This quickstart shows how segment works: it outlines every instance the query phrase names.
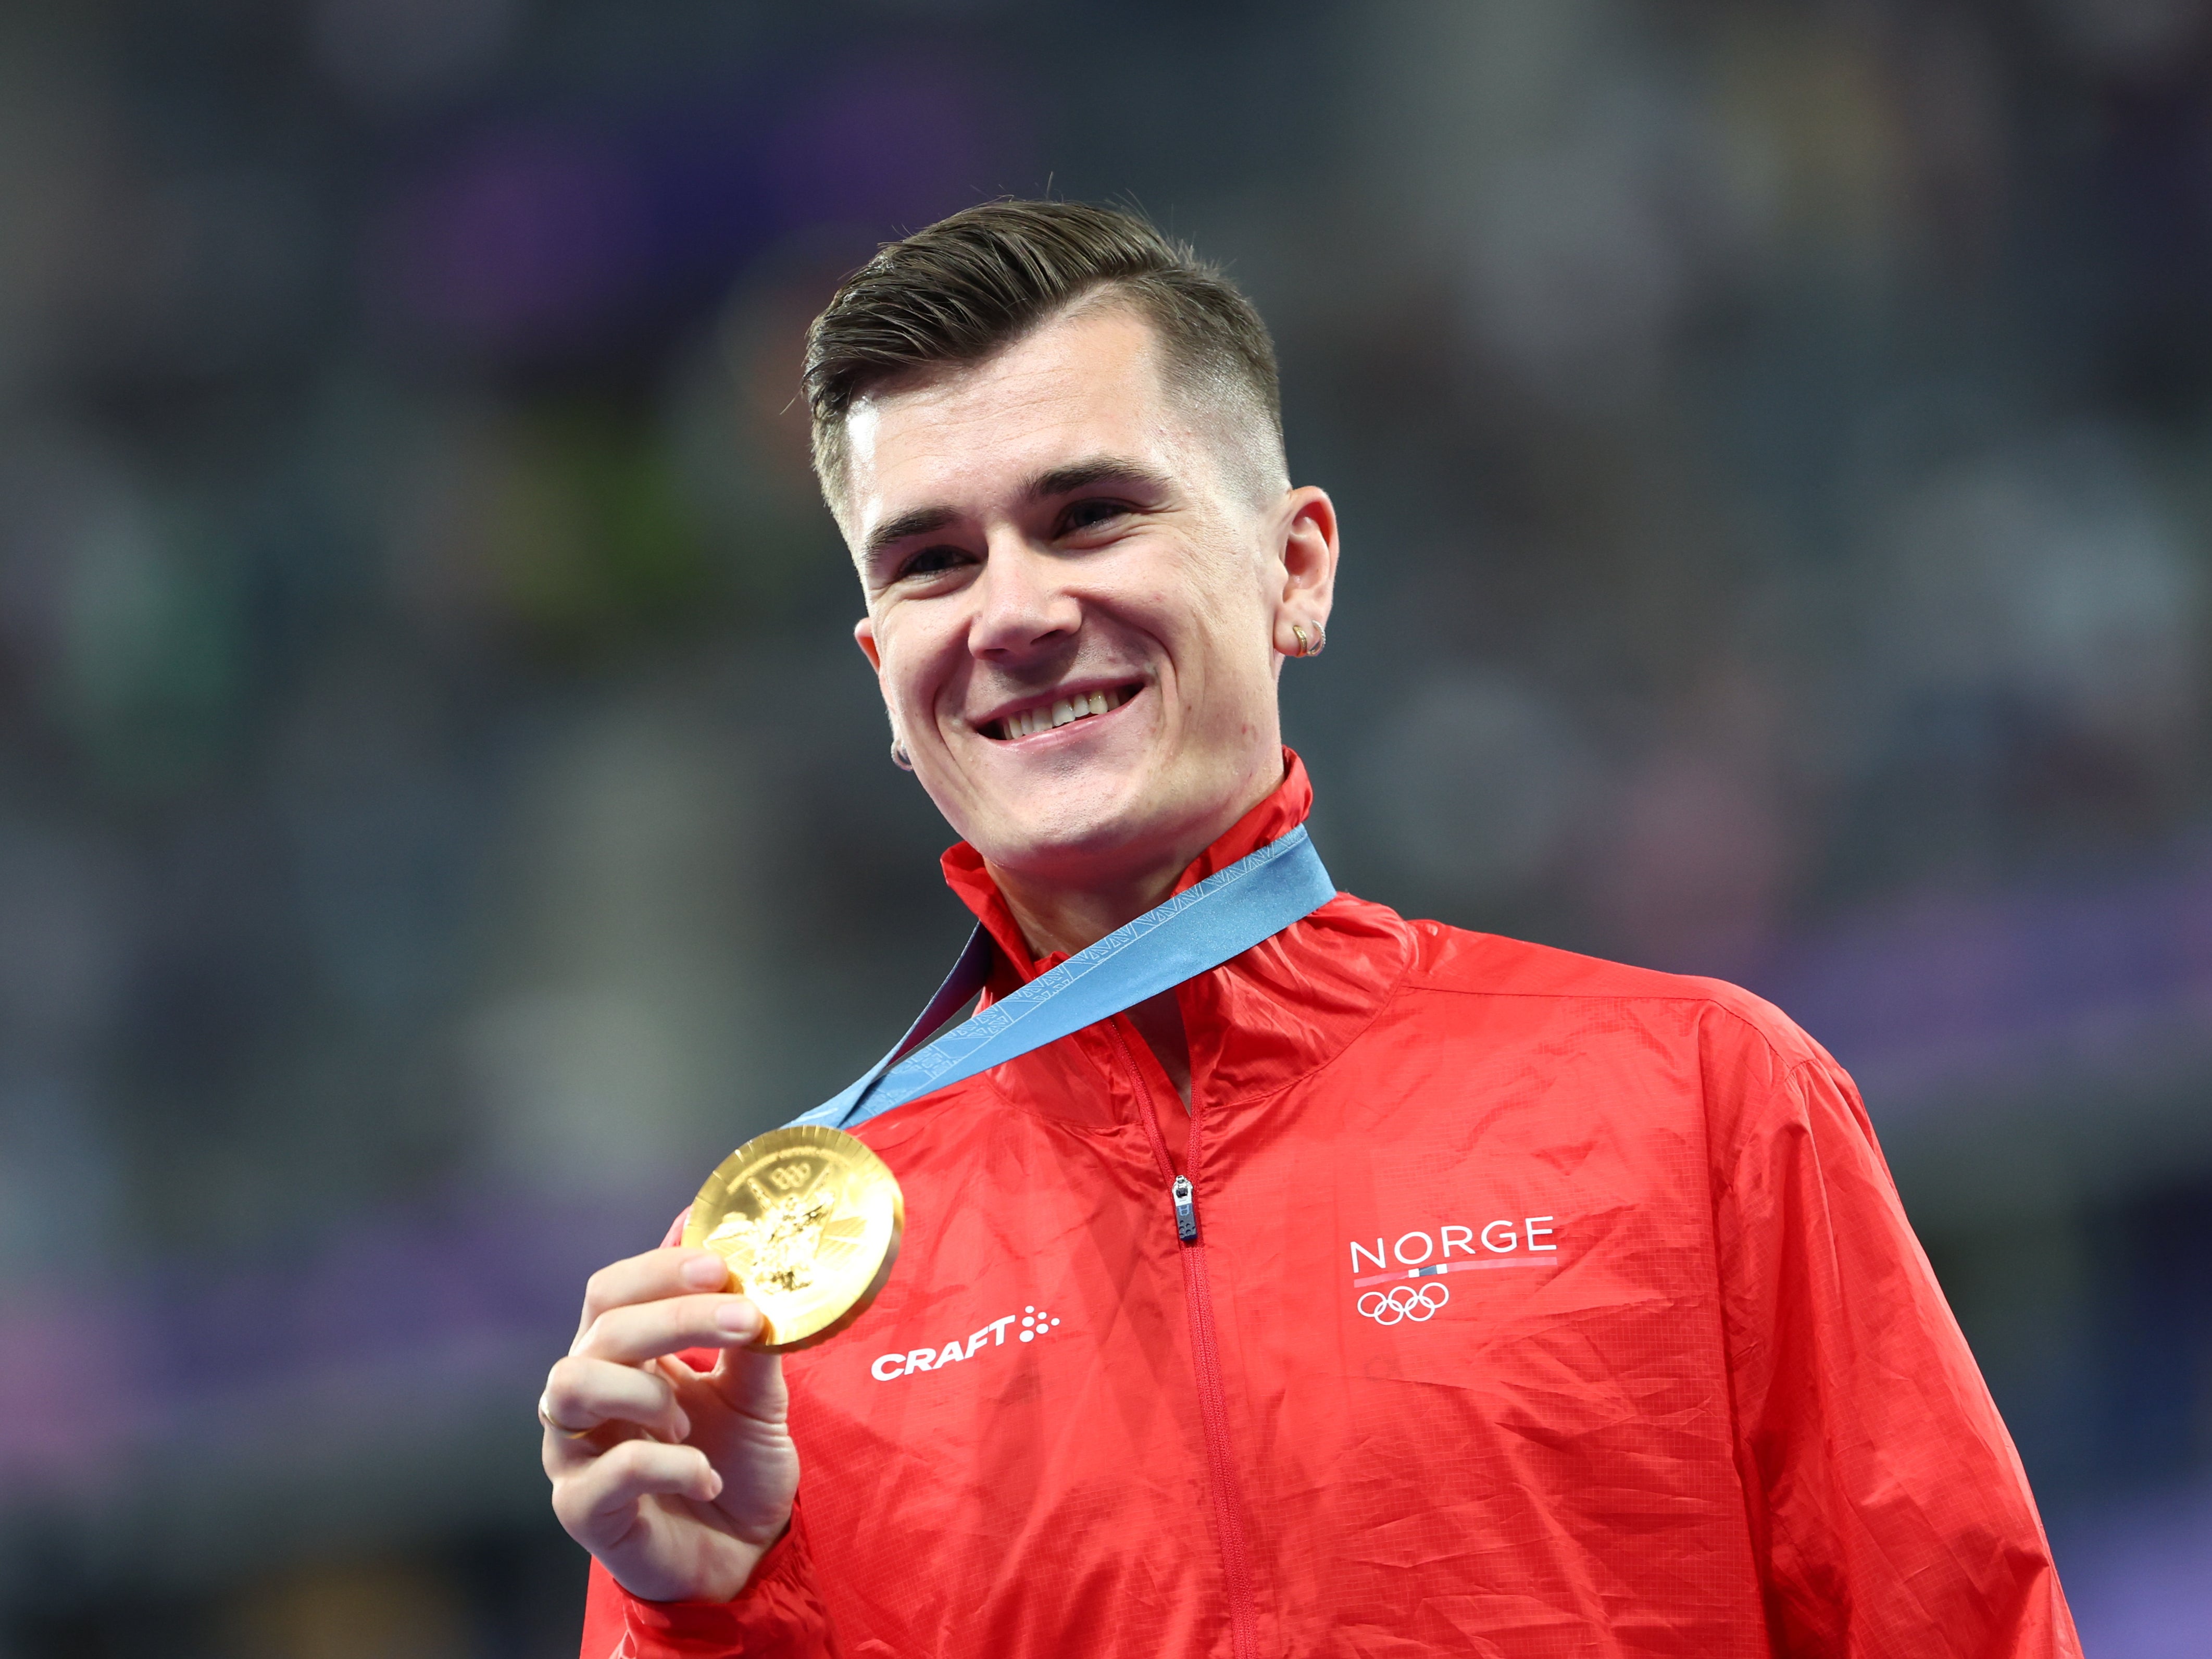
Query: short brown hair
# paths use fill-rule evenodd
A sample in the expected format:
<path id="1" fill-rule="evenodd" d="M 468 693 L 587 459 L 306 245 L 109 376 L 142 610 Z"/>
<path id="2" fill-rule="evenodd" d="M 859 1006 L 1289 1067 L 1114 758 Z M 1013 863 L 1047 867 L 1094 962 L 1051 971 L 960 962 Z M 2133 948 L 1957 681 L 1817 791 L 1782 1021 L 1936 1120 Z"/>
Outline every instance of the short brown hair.
<path id="1" fill-rule="evenodd" d="M 1105 289 L 1126 297 L 1158 332 L 1169 374 L 1179 387 L 1241 408 L 1260 422 L 1277 458 L 1282 443 L 1278 367 L 1271 337 L 1254 307 L 1216 268 L 1134 213 L 1080 203 L 1007 199 L 973 206 L 882 248 L 843 282 L 809 331 L 803 380 L 811 412 L 814 468 L 834 510 L 843 477 L 847 418 L 854 404 L 871 388 L 918 368 L 977 363 L 1079 299 Z"/>

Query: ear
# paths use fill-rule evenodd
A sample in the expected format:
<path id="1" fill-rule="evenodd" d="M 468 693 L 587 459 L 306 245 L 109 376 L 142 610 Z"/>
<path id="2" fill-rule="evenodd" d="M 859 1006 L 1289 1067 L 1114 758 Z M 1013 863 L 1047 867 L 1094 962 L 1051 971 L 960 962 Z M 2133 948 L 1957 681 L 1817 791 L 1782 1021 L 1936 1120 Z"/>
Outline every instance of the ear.
<path id="1" fill-rule="evenodd" d="M 876 641 L 872 617 L 864 617 L 854 624 L 854 635 L 857 644 L 874 672 L 880 678 L 882 669 L 879 649 Z"/>
<path id="2" fill-rule="evenodd" d="M 1282 586 L 1274 598 L 1273 628 L 1274 649 L 1285 657 L 1308 653 L 1293 630 L 1302 627 L 1310 638 L 1320 637 L 1331 611 L 1340 549 L 1338 522 L 1331 500 L 1324 490 L 1310 486 L 1291 490 L 1283 501 L 1279 556 Z"/>

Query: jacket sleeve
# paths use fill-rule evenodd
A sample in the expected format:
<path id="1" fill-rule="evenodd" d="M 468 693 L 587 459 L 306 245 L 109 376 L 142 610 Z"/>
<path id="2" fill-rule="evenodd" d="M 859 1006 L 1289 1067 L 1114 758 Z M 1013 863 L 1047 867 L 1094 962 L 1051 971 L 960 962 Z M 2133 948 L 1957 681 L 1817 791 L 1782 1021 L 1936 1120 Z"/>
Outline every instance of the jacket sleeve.
<path id="1" fill-rule="evenodd" d="M 1747 1079 L 1717 1168 L 1716 1221 L 1740 1467 L 1776 1654 L 1843 1659 L 1921 1659 L 1935 1654 L 1984 1659 L 2079 1659 L 2079 1644 L 2020 1460 L 1905 1214 L 1860 1100 L 1843 1071 L 1822 1056 Z"/>
<path id="2" fill-rule="evenodd" d="M 811 1559 L 799 1515 L 795 1510 L 791 1528 L 762 1559 L 751 1579 L 736 1598 L 726 1602 L 653 1602 L 630 1595 L 594 1559 L 591 1568 L 580 1659 L 724 1659 L 729 1656 L 774 1656 L 775 1659 L 833 1659 L 836 1650 L 825 1608 L 817 1591 Z"/>

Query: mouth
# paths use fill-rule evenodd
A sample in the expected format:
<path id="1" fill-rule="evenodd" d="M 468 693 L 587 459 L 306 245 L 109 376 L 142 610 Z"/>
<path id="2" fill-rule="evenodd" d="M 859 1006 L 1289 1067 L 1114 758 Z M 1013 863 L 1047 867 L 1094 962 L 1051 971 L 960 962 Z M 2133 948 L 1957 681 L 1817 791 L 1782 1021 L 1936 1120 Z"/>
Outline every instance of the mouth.
<path id="1" fill-rule="evenodd" d="M 1007 710 L 978 724 L 975 729 L 987 738 L 997 742 L 1010 742 L 1108 714 L 1127 703 L 1143 690 L 1141 681 L 1121 684 L 1062 691 Z"/>

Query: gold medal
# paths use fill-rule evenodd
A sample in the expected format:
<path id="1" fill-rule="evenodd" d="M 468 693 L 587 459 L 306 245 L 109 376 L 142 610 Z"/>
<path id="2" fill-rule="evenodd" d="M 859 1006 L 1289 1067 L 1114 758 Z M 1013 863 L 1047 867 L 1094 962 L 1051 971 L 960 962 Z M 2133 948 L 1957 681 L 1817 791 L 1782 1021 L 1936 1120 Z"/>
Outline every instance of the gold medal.
<path id="1" fill-rule="evenodd" d="M 888 1279 L 903 1235 L 903 1195 L 890 1170 L 866 1143 L 839 1129 L 803 1125 L 769 1131 L 739 1147 L 709 1176 L 691 1207 L 682 1240 L 686 1246 L 711 1249 L 727 1261 L 738 1287 L 759 1307 L 767 1322 L 759 1346 L 774 1352 L 806 1347 L 845 1328 L 871 1304 Z"/>

